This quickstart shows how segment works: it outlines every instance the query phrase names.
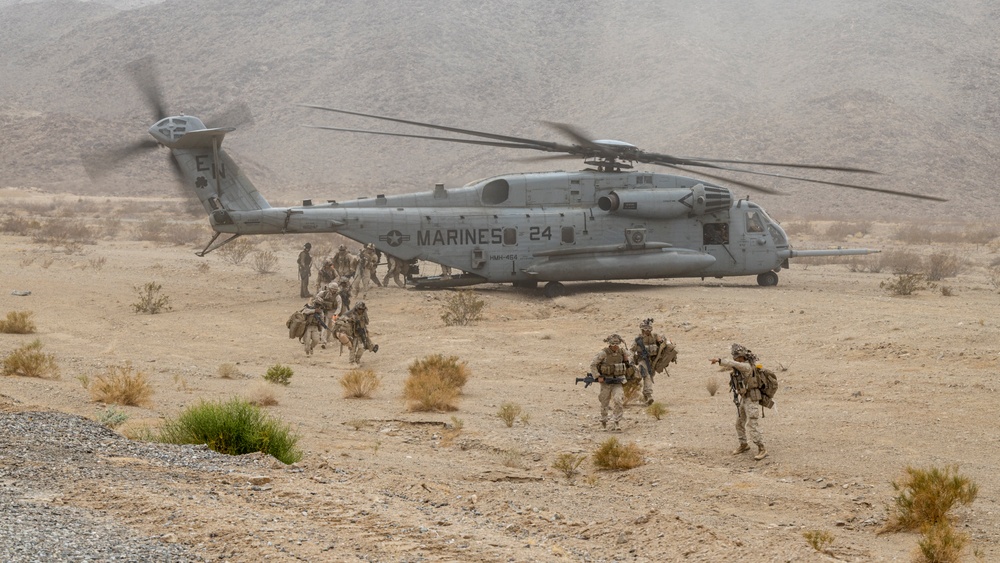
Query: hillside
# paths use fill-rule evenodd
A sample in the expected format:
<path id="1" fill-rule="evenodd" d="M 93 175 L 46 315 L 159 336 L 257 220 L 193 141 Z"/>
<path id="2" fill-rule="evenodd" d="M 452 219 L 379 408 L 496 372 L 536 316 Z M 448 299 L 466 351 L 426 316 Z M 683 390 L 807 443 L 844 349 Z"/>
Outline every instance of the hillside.
<path id="1" fill-rule="evenodd" d="M 162 154 L 132 161 L 94 185 L 83 175 L 80 152 L 144 136 L 152 118 L 122 70 L 127 63 L 150 53 L 158 58 L 170 111 L 208 115 L 237 100 L 251 105 L 257 121 L 226 138 L 228 148 L 249 162 L 258 184 L 271 199 L 342 198 L 426 188 L 439 181 L 454 185 L 497 173 L 551 167 L 515 161 L 523 155 L 498 150 L 309 130 L 303 124 L 373 127 L 373 123 L 341 118 L 295 106 L 314 103 L 520 136 L 561 139 L 540 121 L 570 122 L 600 138 L 623 139 L 650 150 L 688 156 L 803 161 L 867 167 L 884 173 L 868 183 L 892 189 L 943 194 L 954 201 L 938 205 L 775 181 L 787 197 L 758 197 L 775 214 L 840 217 L 855 213 L 969 218 L 993 198 L 991 181 L 1000 171 L 997 137 L 1000 131 L 997 11 L 985 2 L 844 2 L 808 6 L 786 0 L 759 3 L 635 2 L 496 2 L 474 7 L 462 1 L 364 2 L 351 0 L 250 3 L 224 0 L 210 4 L 179 0 L 158 3 L 128 2 L 102 4 L 64 1 L 0 4 L 0 60 L 5 78 L 0 85 L 0 185 L 29 186 L 78 193 L 154 194 L 173 189 Z"/>

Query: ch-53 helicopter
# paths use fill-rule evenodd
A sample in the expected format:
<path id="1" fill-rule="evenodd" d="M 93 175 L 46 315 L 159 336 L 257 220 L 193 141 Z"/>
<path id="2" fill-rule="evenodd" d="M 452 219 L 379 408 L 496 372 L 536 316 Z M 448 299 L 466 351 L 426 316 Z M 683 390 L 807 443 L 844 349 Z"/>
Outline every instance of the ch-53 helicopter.
<path id="1" fill-rule="evenodd" d="M 548 124 L 574 141 L 568 144 L 509 136 L 319 106 L 304 107 L 466 135 L 462 138 L 316 126 L 322 129 L 547 152 L 546 158 L 582 158 L 587 168 L 577 171 L 539 172 L 506 174 L 447 189 L 439 183 L 432 191 L 317 203 L 308 199 L 298 206 L 272 208 L 221 146 L 224 138 L 234 127 L 207 127 L 198 117 L 182 115 L 167 116 L 151 76 L 139 85 L 158 118 L 148 131 L 158 145 L 169 148 L 177 171 L 207 211 L 215 234 L 199 255 L 204 255 L 242 235 L 305 233 L 337 233 L 405 261 L 426 260 L 463 271 L 458 276 L 410 277 L 408 281 L 421 288 L 454 287 L 485 283 L 510 283 L 517 287 L 534 287 L 545 281 L 544 292 L 549 298 L 565 294 L 567 281 L 755 276 L 759 286 L 776 286 L 779 272 L 795 257 L 862 255 L 878 251 L 866 249 L 794 250 L 781 226 L 748 197 L 737 199 L 729 188 L 704 179 L 718 180 L 767 193 L 778 193 L 770 188 L 699 171 L 701 178 L 633 170 L 636 163 L 661 166 L 684 171 L 696 167 L 722 172 L 740 172 L 943 202 L 943 198 L 754 170 L 745 167 L 777 167 L 860 173 L 875 172 L 847 167 L 670 156 L 644 151 L 631 144 L 613 140 L 592 140 L 573 126 L 555 123 Z M 124 154 L 151 144 L 148 140 L 119 153 Z M 216 244 L 221 233 L 233 235 Z"/>

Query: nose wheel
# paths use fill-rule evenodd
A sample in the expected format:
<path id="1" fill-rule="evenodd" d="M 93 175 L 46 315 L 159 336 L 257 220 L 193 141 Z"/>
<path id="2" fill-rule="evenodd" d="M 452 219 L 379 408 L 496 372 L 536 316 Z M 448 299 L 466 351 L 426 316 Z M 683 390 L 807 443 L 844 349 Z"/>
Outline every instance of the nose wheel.
<path id="1" fill-rule="evenodd" d="M 776 286 L 778 282 L 778 275 L 774 272 L 765 272 L 757 276 L 757 281 L 758 285 L 766 287 L 772 286 Z"/>

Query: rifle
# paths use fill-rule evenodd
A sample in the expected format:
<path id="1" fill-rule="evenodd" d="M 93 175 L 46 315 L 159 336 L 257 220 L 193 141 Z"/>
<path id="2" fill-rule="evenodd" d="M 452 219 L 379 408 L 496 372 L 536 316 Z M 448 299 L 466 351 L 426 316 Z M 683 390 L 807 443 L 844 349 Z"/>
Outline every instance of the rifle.
<path id="1" fill-rule="evenodd" d="M 356 326 L 356 330 L 358 334 L 365 346 L 365 349 L 370 350 L 374 353 L 378 353 L 379 347 L 377 344 L 373 346 L 370 341 L 368 336 L 367 329 L 357 324 Z"/>
<path id="2" fill-rule="evenodd" d="M 646 370 L 652 383 L 654 374 L 653 369 L 652 360 L 644 343 L 641 335 L 635 338 L 635 344 L 637 345 L 639 354 L 639 360 L 644 362 L 646 366 Z"/>
<path id="3" fill-rule="evenodd" d="M 592 384 L 597 381 L 591 373 L 587 373 L 586 377 L 582 378 L 576 378 L 576 384 L 580 382 L 585 382 L 585 388 L 588 388 Z"/>

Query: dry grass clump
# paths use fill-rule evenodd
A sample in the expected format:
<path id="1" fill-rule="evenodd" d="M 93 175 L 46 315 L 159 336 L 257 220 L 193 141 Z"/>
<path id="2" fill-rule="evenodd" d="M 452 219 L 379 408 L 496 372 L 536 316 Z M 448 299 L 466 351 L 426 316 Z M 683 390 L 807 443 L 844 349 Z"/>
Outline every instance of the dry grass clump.
<path id="1" fill-rule="evenodd" d="M 913 252 L 902 250 L 891 250 L 884 253 L 879 257 L 882 265 L 882 269 L 886 269 L 896 275 L 907 274 L 913 274 L 922 272 L 924 268 L 924 263 L 921 256 Z"/>
<path id="2" fill-rule="evenodd" d="M 660 420 L 668 413 L 668 409 L 661 402 L 655 402 L 648 406 L 647 406 L 645 410 L 647 414 L 656 420 Z"/>
<path id="3" fill-rule="evenodd" d="M 623 405 L 628 405 L 639 399 L 642 395 L 642 380 L 637 378 L 629 378 L 623 385 Z"/>
<path id="4" fill-rule="evenodd" d="M 91 227 L 83 220 L 52 219 L 44 222 L 38 229 L 33 231 L 32 236 L 33 242 L 58 246 L 75 244 L 94 244 L 99 233 L 97 229 Z"/>
<path id="5" fill-rule="evenodd" d="M 5 357 L 3 361 L 3 375 L 8 376 L 15 375 L 19 376 L 45 378 L 43 377 L 58 378 L 59 370 L 54 354 L 46 354 L 41 351 L 43 345 L 41 341 L 37 339 L 29 344 L 17 348 Z"/>
<path id="6" fill-rule="evenodd" d="M 706 390 L 709 392 L 710 396 L 715 396 L 719 388 L 719 384 L 718 380 L 714 377 L 709 377 L 706 383 Z"/>
<path id="7" fill-rule="evenodd" d="M 95 377 L 88 385 L 88 390 L 93 400 L 107 404 L 117 404 L 129 406 L 144 406 L 149 404 L 154 391 L 145 373 L 135 370 L 131 364 L 126 364 L 119 366 L 110 366 L 106 373 Z"/>
<path id="8" fill-rule="evenodd" d="M 0 333 L 11 334 L 30 334 L 36 332 L 36 326 L 30 318 L 35 314 L 31 311 L 9 311 L 5 320 L 0 320 Z"/>
<path id="9" fill-rule="evenodd" d="M 409 375 L 404 382 L 404 398 L 407 403 L 407 410 L 422 412 L 434 411 L 441 412 L 457 410 L 456 402 L 469 376 L 469 371 L 466 362 L 459 362 L 457 357 L 453 356 L 446 358 L 439 353 L 422 359 L 414 360 L 409 367 Z"/>
<path id="10" fill-rule="evenodd" d="M 339 382 L 343 389 L 343 398 L 368 398 L 381 387 L 381 379 L 370 369 L 364 370 L 357 368 L 346 373 L 340 377 Z"/>
<path id="11" fill-rule="evenodd" d="M 891 483 L 896 492 L 890 512 L 890 518 L 883 531 L 893 531 L 914 530 L 950 521 L 949 513 L 956 503 L 967 505 L 972 503 L 978 494 L 978 486 L 968 478 L 959 475 L 957 466 L 949 465 L 942 469 L 935 467 L 929 469 L 905 468 L 906 476 L 900 481 Z"/>
<path id="12" fill-rule="evenodd" d="M 961 559 L 961 553 L 968 540 L 968 535 L 956 531 L 949 521 L 926 527 L 921 538 L 918 542 L 918 551 L 914 563 L 958 563 Z"/>
<path id="13" fill-rule="evenodd" d="M 614 436 L 604 441 L 592 455 L 595 466 L 599 469 L 621 471 L 638 467 L 644 464 L 643 451 L 633 442 L 623 445 Z"/>
<path id="14" fill-rule="evenodd" d="M 576 477 L 580 472 L 579 467 L 586 458 L 586 455 L 578 455 L 570 453 L 564 453 L 559 455 L 553 463 L 552 468 L 560 471 L 569 483 L 573 483 Z"/>
<path id="15" fill-rule="evenodd" d="M 826 554 L 828 549 L 834 540 L 834 535 L 828 531 L 822 530 L 808 530 L 801 533 L 808 543 L 815 551 Z"/>
<path id="16" fill-rule="evenodd" d="M 445 300 L 444 309 L 441 317 L 447 326 L 466 326 L 482 319 L 482 311 L 485 306 L 485 302 L 477 297 L 473 290 L 462 290 L 454 293 Z"/>
<path id="17" fill-rule="evenodd" d="M 36 230 L 41 228 L 41 224 L 37 220 L 31 219 L 30 220 L 18 215 L 6 213 L 2 221 L 0 219 L 0 232 L 4 232 L 10 234 L 20 236 L 26 236 Z"/>
<path id="18" fill-rule="evenodd" d="M 232 363 L 223 363 L 218 366 L 217 370 L 217 374 L 220 378 L 227 379 L 237 379 L 243 377 L 243 373 Z"/>
<path id="19" fill-rule="evenodd" d="M 131 305 L 133 312 L 138 313 L 156 314 L 165 311 L 169 311 L 173 308 L 169 305 L 169 296 L 161 295 L 162 286 L 154 282 L 149 282 L 142 286 L 133 286 L 139 300 Z"/>
<path id="20" fill-rule="evenodd" d="M 275 406 L 279 404 L 279 398 L 277 388 L 273 385 L 257 381 L 247 394 L 247 400 L 250 404 L 261 407 Z"/>
<path id="21" fill-rule="evenodd" d="M 452 356 L 446 357 L 441 354 L 435 354 L 422 359 L 414 360 L 408 368 L 411 375 L 418 373 L 433 373 L 444 379 L 448 385 L 456 388 L 460 391 L 467 382 L 470 372 L 466 362 L 460 362 L 458 356 Z"/>
<path id="22" fill-rule="evenodd" d="M 519 405 L 509 402 L 504 402 L 500 407 L 497 413 L 497 415 L 505 424 L 508 428 L 512 427 L 516 419 L 523 412 Z"/>
<path id="23" fill-rule="evenodd" d="M 258 250 L 252 253 L 251 267 L 255 272 L 262 275 L 267 274 L 274 273 L 277 262 L 278 261 L 276 255 L 271 250 Z"/>

